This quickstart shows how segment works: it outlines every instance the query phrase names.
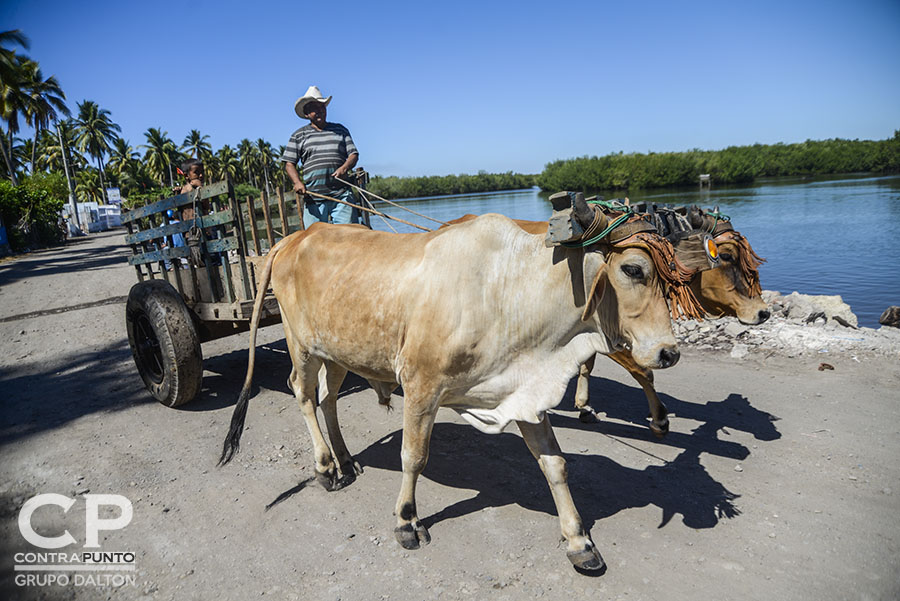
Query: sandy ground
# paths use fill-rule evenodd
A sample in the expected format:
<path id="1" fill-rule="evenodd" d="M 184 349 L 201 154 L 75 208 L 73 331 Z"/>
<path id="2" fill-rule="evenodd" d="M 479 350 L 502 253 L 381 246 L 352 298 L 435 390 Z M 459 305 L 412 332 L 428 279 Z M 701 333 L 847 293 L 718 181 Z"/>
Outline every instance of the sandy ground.
<path id="1" fill-rule="evenodd" d="M 551 418 L 569 463 L 570 483 L 577 506 L 609 568 L 596 578 L 577 573 L 567 561 L 549 488 L 514 427 L 497 436 L 483 435 L 443 409 L 434 431 L 431 459 L 418 488 L 419 511 L 434 538 L 422 551 L 405 551 L 394 540 L 392 511 L 400 483 L 399 454 L 402 397 L 395 396 L 393 413 L 377 405 L 375 394 L 358 378 L 346 381 L 340 411 L 345 439 L 366 470 L 351 486 L 330 494 L 309 479 L 313 474 L 310 441 L 298 409 L 284 384 L 290 370 L 280 325 L 261 330 L 255 384 L 240 456 L 226 468 L 215 466 L 246 365 L 245 334 L 204 344 L 205 380 L 200 399 L 182 409 L 168 409 L 149 398 L 134 367 L 125 334 L 123 297 L 137 278 L 125 261 L 121 230 L 70 242 L 66 248 L 39 252 L 0 264 L 0 599 L 393 599 L 652 599 L 885 599 L 900 599 L 900 367 L 895 359 L 874 357 L 860 362 L 831 353 L 832 371 L 817 371 L 817 357 L 752 356 L 742 361 L 686 348 L 677 367 L 657 374 L 657 386 L 673 414 L 669 436 L 655 441 L 645 424 L 646 404 L 640 388 L 612 361 L 598 361 L 590 389 L 603 421 L 581 425 L 572 406 L 573 384 Z M 38 532 L 50 537 L 68 530 L 77 542 L 59 550 L 69 555 L 86 550 L 84 494 L 122 494 L 133 503 L 133 519 L 125 528 L 101 532 L 101 551 L 135 553 L 134 584 L 114 581 L 20 586 L 17 553 L 42 551 L 25 541 L 16 522 L 23 503 L 38 493 L 56 493 L 77 499 L 67 514 L 57 507 L 40 508 L 32 518 Z M 83 307 L 55 314 L 51 309 Z"/>

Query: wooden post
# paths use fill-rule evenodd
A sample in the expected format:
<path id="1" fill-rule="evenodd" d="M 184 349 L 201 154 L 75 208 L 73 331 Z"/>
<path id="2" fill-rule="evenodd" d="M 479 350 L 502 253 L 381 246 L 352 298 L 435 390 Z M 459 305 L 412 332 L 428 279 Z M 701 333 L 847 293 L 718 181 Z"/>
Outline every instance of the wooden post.
<path id="1" fill-rule="evenodd" d="M 229 189 L 229 199 L 235 219 L 233 226 L 233 234 L 236 238 L 238 243 L 238 251 L 237 251 L 241 272 L 244 295 L 244 299 L 253 299 L 253 291 L 250 282 L 246 259 L 246 248 L 245 229 L 241 211 L 241 206 L 240 202 L 234 194 L 233 189 Z"/>
<path id="2" fill-rule="evenodd" d="M 252 238 L 257 256 L 262 256 L 260 244 L 256 228 L 256 219 L 254 201 L 252 196 L 247 196 L 248 208 L 248 220 Z"/>
<path id="3" fill-rule="evenodd" d="M 295 193 L 294 198 L 298 213 L 299 221 L 299 231 L 305 230 L 304 215 L 304 200 L 302 196 Z"/>
<path id="4" fill-rule="evenodd" d="M 263 191 L 261 197 L 266 228 L 266 234 L 270 249 L 275 245 L 269 205 L 268 204 L 267 192 Z"/>
<path id="5" fill-rule="evenodd" d="M 279 214 L 281 221 L 283 237 L 287 237 L 290 233 L 287 220 L 287 215 L 284 197 L 282 188 L 278 188 L 277 191 L 278 204 Z"/>

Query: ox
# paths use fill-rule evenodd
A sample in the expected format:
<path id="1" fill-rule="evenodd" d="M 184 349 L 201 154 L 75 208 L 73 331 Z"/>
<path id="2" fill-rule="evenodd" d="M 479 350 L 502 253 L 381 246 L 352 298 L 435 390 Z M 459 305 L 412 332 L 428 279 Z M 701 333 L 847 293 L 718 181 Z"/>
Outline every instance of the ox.
<path id="1" fill-rule="evenodd" d="M 757 325 L 766 321 L 771 314 L 761 296 L 758 267 L 764 260 L 756 254 L 743 236 L 732 228 L 730 221 L 717 219 L 714 214 L 705 214 L 697 207 L 691 207 L 689 215 L 690 224 L 698 229 L 711 232 L 717 247 L 719 266 L 712 269 L 698 269 L 692 273 L 690 287 L 706 314 L 713 317 L 735 316 L 745 325 Z M 627 348 L 608 354 L 610 358 L 626 369 L 641 386 L 648 401 L 651 431 L 659 438 L 669 431 L 668 411 L 655 389 L 653 371 L 636 363 Z M 581 365 L 576 385 L 575 406 L 579 411 L 579 419 L 585 423 L 596 422 L 596 414 L 589 404 L 589 377 L 595 365 L 596 354 Z M 525 231 L 534 234 L 545 234 L 548 229 L 548 221 L 515 220 L 516 224 Z M 449 224 L 463 223 L 476 218 L 472 213 L 449 222 Z"/>
<path id="2" fill-rule="evenodd" d="M 260 280 L 251 325 L 248 370 L 219 462 L 227 463 L 239 448 L 252 382 L 256 331 L 263 297 L 270 281 L 278 301 L 293 368 L 288 382 L 299 403 L 314 445 L 316 479 L 329 491 L 338 488 L 362 472 L 341 437 L 336 410 L 337 392 L 348 370 L 378 382 L 395 382 L 403 385 L 402 483 L 395 508 L 395 537 L 404 548 L 415 549 L 431 540 L 417 513 L 415 484 L 427 461 L 432 429 L 439 406 L 451 408 L 482 432 L 497 433 L 514 420 L 551 487 L 570 561 L 580 569 L 601 569 L 604 562 L 581 521 L 568 488 L 565 462 L 546 413 L 559 403 L 578 366 L 596 353 L 628 348 L 639 366 L 656 369 L 672 366 L 678 358 L 664 290 L 679 286 L 651 244 L 594 244 L 586 248 L 546 247 L 542 236 L 528 234 L 504 216 L 486 214 L 470 222 L 424 234 L 390 234 L 357 227 L 316 224 L 281 241 L 269 253 Z M 316 385 L 332 449 L 326 442 L 316 416 Z M 590 211 L 581 198 L 572 220 L 590 221 Z M 662 237 L 647 234 L 643 241 L 669 245 Z M 685 285 L 677 293 L 690 293 Z"/>
<path id="3" fill-rule="evenodd" d="M 719 266 L 715 268 L 696 272 L 691 279 L 691 288 L 706 314 L 712 317 L 733 316 L 746 325 L 757 325 L 766 321 L 771 314 L 762 298 L 758 267 L 764 260 L 755 253 L 745 238 L 733 228 L 730 222 L 712 219 L 706 214 L 699 221 L 693 212 L 691 224 L 711 231 L 718 250 Z M 641 386 L 648 401 L 650 412 L 650 429 L 659 438 L 668 432 L 668 410 L 655 392 L 653 370 L 642 367 L 635 362 L 627 350 L 613 352 L 609 357 L 624 367 Z M 595 358 L 591 357 L 580 369 L 575 396 L 575 406 L 580 410 L 579 418 L 585 422 L 596 421 L 596 416 L 589 403 L 589 376 L 593 369 Z"/>

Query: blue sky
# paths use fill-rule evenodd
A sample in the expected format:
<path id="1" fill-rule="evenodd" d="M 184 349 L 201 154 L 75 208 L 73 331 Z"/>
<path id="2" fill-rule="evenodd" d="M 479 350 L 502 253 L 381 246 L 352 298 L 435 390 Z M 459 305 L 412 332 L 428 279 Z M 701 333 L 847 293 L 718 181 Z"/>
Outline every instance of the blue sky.
<path id="1" fill-rule="evenodd" d="M 29 55 L 40 63 L 45 75 L 56 74 L 73 110 L 77 102 L 90 98 L 109 110 L 132 146 L 143 144 L 146 128 L 161 127 L 179 144 L 191 128 L 209 135 L 213 148 L 261 137 L 279 146 L 303 123 L 293 113 L 293 102 L 313 83 L 333 97 L 328 119 L 346 124 L 360 149 L 361 164 L 376 175 L 412 175 L 515 171 L 536 174 L 551 160 L 616 152 L 657 152 L 832 138 L 885 139 L 900 127 L 900 2 L 894 0 L 743 2 L 395 2 L 131 2 L 5 0 L 0 7 L 0 29 L 21 29 L 31 40 Z"/>

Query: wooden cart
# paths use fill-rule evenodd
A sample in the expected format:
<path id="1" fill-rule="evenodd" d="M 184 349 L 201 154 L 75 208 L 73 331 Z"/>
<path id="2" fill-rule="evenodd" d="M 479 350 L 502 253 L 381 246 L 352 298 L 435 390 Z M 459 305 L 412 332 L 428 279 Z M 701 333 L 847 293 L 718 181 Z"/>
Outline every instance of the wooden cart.
<path id="1" fill-rule="evenodd" d="M 129 342 L 138 371 L 151 395 L 166 406 L 174 407 L 189 402 L 199 394 L 202 383 L 202 343 L 249 330 L 257 288 L 257 274 L 262 268 L 266 253 L 282 238 L 303 228 L 302 207 L 293 192 L 279 189 L 270 197 L 238 199 L 229 180 L 203 186 L 191 193 L 174 196 L 122 214 L 122 221 L 130 231 L 125 240 L 132 250 L 129 262 L 137 271 L 138 283 L 131 288 L 126 307 L 126 324 Z M 263 302 L 260 327 L 281 322 L 277 300 L 269 289 Z M 172 215 L 180 215 L 185 208 L 191 208 L 196 218 L 178 222 Z M 353 174 L 359 186 L 365 186 L 367 174 L 359 170 Z M 177 245 L 179 233 L 188 240 L 184 246 Z M 190 244 L 192 237 L 197 239 L 193 259 Z"/>

